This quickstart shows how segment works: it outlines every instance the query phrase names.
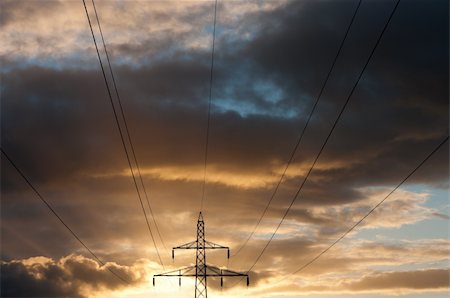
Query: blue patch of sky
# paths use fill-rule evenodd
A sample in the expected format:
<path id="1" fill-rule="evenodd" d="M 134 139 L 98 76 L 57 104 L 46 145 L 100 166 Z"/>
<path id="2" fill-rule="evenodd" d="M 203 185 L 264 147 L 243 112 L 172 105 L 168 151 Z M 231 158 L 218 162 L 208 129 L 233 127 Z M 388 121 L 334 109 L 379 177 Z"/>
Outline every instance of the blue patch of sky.
<path id="1" fill-rule="evenodd" d="M 258 80 L 253 84 L 253 88 L 257 94 L 261 96 L 261 98 L 262 98 L 268 102 L 275 104 L 281 101 L 283 97 L 283 91 L 272 82 L 270 81 L 266 81 Z"/>
<path id="2" fill-rule="evenodd" d="M 418 193 L 423 192 L 431 194 L 426 202 L 425 206 L 438 210 L 442 210 L 444 212 L 448 215 L 450 211 L 449 208 L 450 202 L 449 193 L 449 189 L 435 188 L 429 185 L 419 184 L 415 184 L 411 185 L 408 185 L 402 189 L 406 189 L 405 190 Z"/>
<path id="3" fill-rule="evenodd" d="M 259 115 L 290 119 L 297 117 L 297 112 L 291 109 L 273 108 L 265 108 L 255 105 L 252 101 L 239 100 L 227 97 L 217 98 L 215 101 L 213 113 L 217 113 L 234 112 L 238 113 L 241 117 L 246 118 L 246 117 Z"/>
<path id="4" fill-rule="evenodd" d="M 224 88 L 223 93 L 214 99 L 214 112 L 221 113 L 229 112 L 230 111 L 238 113 L 243 118 L 254 115 L 260 115 L 284 118 L 289 119 L 297 117 L 299 112 L 295 109 L 289 108 L 280 104 L 284 98 L 285 94 L 284 90 L 276 85 L 275 83 L 269 80 L 260 80 L 254 79 L 246 84 L 246 79 L 241 80 L 238 78 L 229 82 L 228 86 Z M 235 90 L 246 87 L 250 89 L 246 93 L 257 98 L 236 98 Z"/>
<path id="5" fill-rule="evenodd" d="M 434 219 L 435 218 L 425 220 L 412 224 L 404 225 L 398 228 L 386 228 L 366 229 L 360 230 L 357 236 L 358 239 L 363 239 L 372 240 L 376 239 L 380 237 L 393 239 L 404 240 L 438 239 L 447 239 L 449 236 L 449 221 L 445 219 L 438 218 Z"/>

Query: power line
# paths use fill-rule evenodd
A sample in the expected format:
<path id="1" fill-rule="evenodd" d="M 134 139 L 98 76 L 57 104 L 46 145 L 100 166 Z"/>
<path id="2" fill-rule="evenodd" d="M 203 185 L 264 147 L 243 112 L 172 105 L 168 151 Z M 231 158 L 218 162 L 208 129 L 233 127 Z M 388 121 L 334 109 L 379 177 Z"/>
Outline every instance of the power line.
<path id="1" fill-rule="evenodd" d="M 239 254 L 241 250 L 245 247 L 256 231 L 260 224 L 267 211 L 273 200 L 286 174 L 287 170 L 291 164 L 293 160 L 299 146 L 303 138 L 305 132 L 309 124 L 313 114 L 320 99 L 327 83 L 334 68 L 350 30 L 361 4 L 362 0 L 359 0 L 349 24 L 347 27 L 344 37 L 341 42 L 338 50 L 335 56 L 330 69 L 323 84 L 312 108 L 312 109 L 302 130 L 295 146 L 291 153 L 290 157 L 278 182 L 272 194 L 256 224 L 253 230 L 233 256 L 234 257 Z"/>
<path id="2" fill-rule="evenodd" d="M 151 229 L 139 190 L 135 175 L 133 170 L 129 154 L 126 145 L 125 140 L 119 121 L 118 116 L 113 100 L 109 84 L 106 75 L 102 60 L 101 59 L 97 43 L 91 22 L 85 1 L 86 0 L 82 0 L 88 21 L 90 29 L 96 50 L 98 59 L 100 64 L 103 76 L 107 90 L 109 98 L 114 114 L 115 119 L 125 153 L 132 176 L 139 200 L 145 219 L 147 227 L 149 232 L 156 251 L 160 262 L 164 269 L 164 265 L 163 263 Z"/>
<path id="3" fill-rule="evenodd" d="M 377 204 L 366 214 L 330 245 L 312 259 L 293 272 L 288 275 L 293 275 L 303 270 L 314 262 L 344 238 L 360 224 L 371 214 L 399 188 L 405 182 L 431 157 L 449 140 L 449 136 L 447 136 L 428 156 L 407 175 L 396 187 Z M 280 282 L 289 277 L 286 277 L 276 283 Z"/>
<path id="4" fill-rule="evenodd" d="M 115 93 L 119 104 L 119 108 L 125 126 L 125 130 L 131 149 L 133 158 L 136 165 L 137 170 L 141 185 L 144 192 L 144 195 L 146 199 L 148 207 L 159 237 L 164 248 L 167 250 L 167 248 L 161 235 L 157 222 L 150 204 L 148 196 L 144 182 L 141 173 L 140 168 L 137 157 L 135 151 L 131 136 L 124 112 L 120 96 L 118 90 L 115 78 L 110 60 L 105 41 L 99 18 L 95 4 L 95 0 L 92 0 L 92 3 L 100 34 L 105 53 L 111 76 Z"/>
<path id="5" fill-rule="evenodd" d="M 210 122 L 211 107 L 212 97 L 213 75 L 214 61 L 215 39 L 216 29 L 217 4 L 218 0 L 215 0 L 214 13 L 213 36 L 212 41 L 211 64 L 210 71 L 209 92 L 208 109 L 207 124 L 206 137 L 205 148 L 204 171 L 204 176 L 202 188 L 202 194 L 200 210 L 203 211 L 203 205 L 204 201 L 206 184 L 207 162 L 209 142 Z"/>
<path id="6" fill-rule="evenodd" d="M 266 244 L 252 265 L 248 270 L 247 273 L 253 269 L 262 256 L 273 239 L 278 230 L 298 197 L 301 191 L 313 169 L 325 147 L 333 132 L 335 128 L 356 88 L 375 51 L 379 44 L 383 35 L 387 28 L 401 0 L 397 0 L 395 5 L 389 17 L 372 50 L 367 60 L 349 94 L 335 121 L 320 150 L 308 172 L 295 195 L 290 204 L 286 210 L 282 218 Z"/>
<path id="7" fill-rule="evenodd" d="M 18 167 L 5 151 L 0 147 L 1 152 L 6 158 L 9 162 L 35 193 L 37 196 L 47 207 L 65 227 L 80 244 L 88 251 L 101 266 L 105 266 L 105 264 L 79 237 L 64 221 L 53 208 L 44 198 L 25 175 Z M 127 284 L 131 284 L 128 280 L 122 277 L 110 268 L 106 267 L 111 273 L 123 282 Z"/>

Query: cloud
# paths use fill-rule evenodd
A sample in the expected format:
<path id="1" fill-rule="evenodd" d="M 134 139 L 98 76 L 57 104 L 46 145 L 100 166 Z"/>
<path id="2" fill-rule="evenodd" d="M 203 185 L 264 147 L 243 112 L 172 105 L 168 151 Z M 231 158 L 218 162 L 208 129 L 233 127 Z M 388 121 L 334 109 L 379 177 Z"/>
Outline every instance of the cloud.
<path id="1" fill-rule="evenodd" d="M 450 220 L 450 216 L 449 215 L 436 212 L 434 213 L 433 214 L 433 215 L 439 218 L 446 219 L 446 220 Z"/>
<path id="2" fill-rule="evenodd" d="M 338 30 L 346 25 L 354 6 L 350 1 L 341 5 L 295 1 L 287 3 L 275 1 L 259 6 L 252 3 L 223 4 L 224 26 L 259 24 L 252 39 L 245 41 L 230 39 L 217 52 L 214 93 L 214 112 L 211 125 L 211 157 L 209 162 L 219 170 L 238 177 L 243 168 L 251 175 L 269 176 L 284 165 L 319 86 L 313 88 L 324 74 L 317 69 L 329 69 L 323 58 L 331 56 L 339 39 Z M 433 87 L 437 78 L 443 82 L 448 75 L 441 62 L 433 59 L 424 71 L 423 51 L 431 54 L 441 48 L 439 32 L 429 36 L 424 28 L 417 33 L 406 29 L 408 43 L 412 41 L 410 35 L 419 34 L 428 46 L 403 58 L 402 63 L 396 62 L 399 47 L 388 34 L 381 57 L 374 62 L 374 71 L 369 71 L 370 80 L 362 82 L 361 87 L 311 177 L 313 184 L 306 185 L 305 192 L 324 201 L 336 202 L 337 196 L 352 200 L 362 199 L 354 188 L 368 185 L 377 186 L 397 181 L 404 170 L 440 139 L 446 129 L 446 90 Z M 40 67 L 18 67 L 14 67 L 3 82 L 4 140 L 11 139 L 14 151 L 24 147 L 24 142 L 36 144 L 35 148 L 40 153 L 51 152 L 55 160 L 41 162 L 35 166 L 42 169 L 44 164 L 67 164 L 65 169 L 48 168 L 47 172 L 64 172 L 68 175 L 92 171 L 91 164 L 100 172 L 122 171 L 126 166 L 125 161 L 120 168 L 112 166 L 110 160 L 123 160 L 101 77 L 95 63 L 88 63 L 93 68 L 83 69 Z M 202 165 L 209 54 L 197 49 L 184 49 L 183 53 L 159 59 L 150 64 L 142 63 L 138 67 L 125 63 L 114 66 L 127 115 L 142 165 L 149 168 L 188 166 L 188 171 Z M 137 28 L 149 13 L 165 21 L 151 29 L 172 36 L 159 26 L 181 30 L 194 19 L 206 26 L 208 4 L 187 2 L 177 5 L 173 16 L 168 18 L 167 10 L 174 8 L 174 3 L 145 2 L 143 14 L 138 14 L 138 3 L 130 2 L 125 6 L 117 4 L 98 4 L 105 15 L 106 28 L 111 28 L 115 38 L 121 38 L 134 31 L 123 26 L 131 17 L 136 17 Z M 325 94 L 297 155 L 300 171 L 294 165 L 295 177 L 301 175 L 316 153 L 342 100 L 343 91 L 333 95 Z M 392 30 L 396 32 L 418 19 L 412 17 L 420 3 L 405 4 Z M 449 175 L 443 161 L 416 180 L 437 184 Z M 38 4 L 23 3 L 28 8 L 21 10 L 19 5 L 8 2 L 6 14 L 27 13 L 45 16 Z M 399 81 L 397 89 L 385 93 L 386 75 L 378 69 L 389 63 L 389 75 Z M 60 16 L 60 10 L 73 10 L 74 3 L 56 2 L 51 12 Z M 369 26 L 362 20 L 369 7 L 363 6 L 359 20 L 375 37 L 378 23 Z M 433 80 L 423 80 L 411 90 L 409 83 L 423 77 L 426 69 L 432 69 Z M 161 44 L 160 52 L 168 51 L 165 43 L 151 39 L 142 41 L 143 48 Z M 353 36 L 348 47 L 363 50 L 369 41 L 356 41 Z M 348 66 L 341 74 L 350 81 L 357 71 Z M 242 16 L 231 22 L 229 11 L 239 11 Z M 438 8 L 431 4 L 425 11 L 431 16 Z M 124 49 L 120 56 L 136 56 L 133 51 Z M 439 18 L 427 25 L 430 29 L 439 27 Z M 125 17 L 118 19 L 109 17 L 119 10 Z M 402 76 L 402 65 L 408 65 L 409 76 Z M 76 29 L 87 34 L 86 43 L 92 45 L 85 27 Z M 22 113 L 29 113 L 30 119 L 17 120 Z M 387 9 L 382 5 L 373 5 L 380 13 Z M 11 19 L 18 24 L 25 18 L 17 16 Z M 412 108 L 410 103 L 419 104 L 427 109 Z M 433 96 L 423 96 L 423 90 L 431 90 Z M 281 99 L 273 100 L 274 93 L 280 93 Z M 295 117 L 282 117 L 295 110 Z M 19 137 L 24 135 L 37 137 L 24 140 Z M 327 19 L 317 18 L 325 10 Z M 81 6 L 79 20 L 84 22 Z M 332 79 L 330 89 L 349 86 L 333 86 Z M 96 152 L 103 152 L 101 159 L 96 156 Z M 41 172 L 36 176 L 45 177 L 47 173 Z M 270 184 L 275 185 L 276 179 L 270 179 Z M 181 19 L 184 26 L 176 26 Z M 29 159 L 30 153 L 22 152 Z M 117 45 L 111 40 L 111 48 Z M 29 160 L 27 164 L 38 162 Z"/>
<path id="3" fill-rule="evenodd" d="M 265 257 L 255 270 L 263 272 L 268 268 L 273 268 L 271 275 L 260 281 L 261 287 L 254 290 L 254 294 L 266 292 L 303 293 L 332 293 L 336 294 L 381 291 L 386 294 L 395 295 L 416 292 L 438 291 L 442 292 L 449 288 L 448 279 L 449 269 L 447 268 L 448 240 L 399 241 L 394 239 L 382 242 L 352 239 L 335 247 L 305 269 L 293 275 L 290 274 L 305 264 L 325 248 L 325 244 L 302 242 L 292 240 L 275 243 L 274 251 L 282 252 L 279 256 Z M 415 283 L 415 279 L 422 279 L 421 283 Z"/>
<path id="4" fill-rule="evenodd" d="M 361 191 L 366 199 L 356 202 L 339 205 L 322 205 L 316 204 L 304 207 L 293 207 L 277 233 L 277 237 L 285 239 L 289 238 L 294 239 L 299 237 L 305 239 L 314 239 L 319 242 L 323 239 L 338 238 L 365 215 L 380 201 L 390 192 L 390 189 L 365 189 Z M 434 218 L 436 210 L 426 206 L 429 196 L 427 193 L 417 193 L 404 190 L 398 190 L 392 197 L 387 200 L 379 207 L 348 236 L 350 237 L 368 229 L 399 229 L 404 226 L 416 224 L 422 221 Z M 257 229 L 254 237 L 260 239 L 267 239 L 267 235 L 271 234 L 285 211 L 283 207 L 277 208 L 273 207 Z M 243 230 L 241 236 L 246 234 Z"/>
<path id="5" fill-rule="evenodd" d="M 0 53 L 2 62 L 1 105 L 2 146 L 42 193 L 77 233 L 104 256 L 132 267 L 136 258 L 157 259 L 148 235 L 99 69 L 81 2 L 57 1 L 20 1 L 1 1 Z M 208 236 L 212 241 L 238 248 L 251 231 L 272 194 L 324 79 L 357 2 L 285 1 L 219 1 L 212 108 L 205 205 Z M 260 276 L 258 288 L 278 274 L 284 274 L 312 257 L 363 215 L 407 175 L 448 132 L 448 9 L 438 2 L 413 1 L 402 2 L 328 144 L 275 240 L 253 273 Z M 212 1 L 128 1 L 124 2 L 98 1 L 98 7 L 128 123 L 149 196 L 167 247 L 192 239 L 202 191 L 211 42 Z M 300 185 L 358 74 L 392 7 L 390 2 L 363 2 L 349 37 L 293 162 L 265 218 L 235 267 L 246 270 L 273 230 Z M 11 166 L 2 157 L 2 258 L 7 259 L 24 259 L 37 253 L 57 258 L 72 253 L 81 253 L 81 249 L 37 201 Z M 448 144 L 407 181 L 407 188 L 397 192 L 361 225 L 361 229 L 387 228 L 399 232 L 406 225 L 419 224 L 422 220 L 447 218 L 432 207 L 437 191 L 448 188 Z M 412 245 L 417 251 L 403 250 L 380 239 L 380 243 L 344 247 L 357 255 L 342 257 L 331 255 L 301 277 L 348 274 L 357 266 L 360 276 L 373 271 L 372 265 L 395 266 L 418 261 L 424 269 L 433 267 L 424 260 L 440 262 L 442 253 Z M 36 283 L 28 274 L 29 265 L 21 262 L 4 263 Z M 59 260 L 49 264 L 66 274 L 72 274 L 71 263 Z M 59 291 L 84 295 L 66 283 Z M 383 251 L 385 256 L 373 256 L 371 245 Z M 102 271 L 78 260 L 76 266 Z M 95 291 L 95 286 L 80 278 L 80 284 Z M 95 282 L 106 289 L 111 286 L 101 278 Z M 45 272 L 44 261 L 33 261 L 41 271 Z M 210 256 L 213 263 L 223 262 L 221 256 Z M 192 261 L 192 256 L 186 255 L 179 261 Z M 163 261 L 170 261 L 170 254 L 163 253 Z M 396 249 L 405 253 L 407 257 L 396 254 Z M 271 266 L 275 272 L 262 269 Z"/>
<path id="6" fill-rule="evenodd" d="M 450 271 L 447 267 L 442 269 L 435 269 L 402 271 L 380 272 L 374 272 L 367 274 L 361 278 L 347 278 L 343 280 L 339 280 L 323 282 L 315 282 L 308 279 L 303 282 L 290 285 L 281 286 L 277 286 L 278 290 L 289 295 L 301 292 L 304 294 L 346 294 L 369 293 L 374 293 L 392 295 L 404 295 L 425 292 L 446 292 L 449 287 L 449 275 Z M 262 294 L 260 290 L 253 293 Z"/>
<path id="7" fill-rule="evenodd" d="M 118 63 L 136 66 L 167 58 L 180 51 L 209 51 L 211 42 L 210 31 L 212 24 L 212 3 L 201 1 L 128 1 L 124 4 L 119 2 L 107 2 L 97 1 L 96 6 L 110 53 Z M 93 44 L 82 2 L 53 0 L 42 5 L 34 1 L 7 1 L 2 1 L 1 24 L 2 30 L 0 37 L 5 41 L 0 48 L 0 56 L 5 64 L 15 63 L 67 68 L 96 68 Z M 237 24 L 250 13 L 270 11 L 282 5 L 285 1 L 277 1 L 261 4 L 256 1 L 239 2 L 232 5 L 220 4 L 219 25 Z M 228 38 L 239 39 L 241 34 L 249 31 L 245 26 L 233 27 L 224 30 Z M 100 35 L 96 24 L 94 11 L 90 0 L 86 2 L 95 34 Z M 32 15 L 33 21 L 29 20 Z"/>
<path id="8" fill-rule="evenodd" d="M 78 255 L 70 255 L 56 261 L 46 257 L 36 257 L 20 260 L 2 261 L 1 272 L 1 279 L 2 297 L 89 297 L 98 292 L 121 290 L 127 287 L 136 286 L 145 281 L 146 276 L 146 272 L 142 265 L 138 263 L 133 266 L 122 266 L 115 263 L 107 263 L 103 266 L 99 266 L 97 262 L 91 259 Z M 110 270 L 131 283 L 125 284 L 108 270 Z"/>
<path id="9" fill-rule="evenodd" d="M 394 292 L 401 292 L 405 290 L 428 290 L 426 289 L 441 290 L 448 289 L 450 286 L 450 282 L 449 278 L 450 274 L 450 269 L 434 269 L 398 272 L 386 272 L 370 274 L 356 281 L 342 283 L 342 288 L 351 290 L 352 291 L 369 291 L 386 290 Z"/>
<path id="10" fill-rule="evenodd" d="M 287 288 L 295 284 L 301 284 L 307 286 L 336 287 L 339 282 L 358 280 L 369 273 L 410 270 L 423 270 L 433 267 L 439 268 L 446 267 L 449 241 L 433 239 L 414 241 L 392 239 L 380 241 L 351 239 L 343 241 L 311 264 L 296 274 L 292 274 L 315 257 L 329 245 L 334 239 L 316 241 L 296 238 L 298 239 L 282 239 L 274 240 L 270 246 L 267 253 L 253 270 L 255 272 L 265 273 L 270 268 L 271 274 L 260 280 L 260 284 L 269 287 L 274 287 L 285 284 Z M 253 243 L 236 258 L 229 265 L 247 269 L 254 260 L 255 251 L 259 251 L 263 243 Z"/>

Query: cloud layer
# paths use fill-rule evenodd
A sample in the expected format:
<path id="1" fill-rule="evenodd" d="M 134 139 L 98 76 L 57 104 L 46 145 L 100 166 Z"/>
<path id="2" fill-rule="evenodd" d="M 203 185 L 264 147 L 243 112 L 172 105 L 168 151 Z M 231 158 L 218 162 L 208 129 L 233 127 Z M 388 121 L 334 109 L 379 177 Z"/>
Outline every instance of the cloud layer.
<path id="1" fill-rule="evenodd" d="M 2 297 L 88 297 L 97 292 L 112 291 L 121 289 L 128 286 L 135 286 L 144 281 L 145 275 L 145 268 L 140 264 L 131 267 L 118 265 L 114 263 L 108 263 L 100 267 L 96 261 L 79 255 L 70 255 L 56 261 L 46 257 L 36 257 L 20 260 L 15 260 L 7 262 L 2 261 L 1 268 L 1 281 Z M 110 270 L 114 271 L 116 274 L 129 282 L 129 284 L 125 283 L 111 274 Z"/>
<path id="2" fill-rule="evenodd" d="M 340 292 L 441 290 L 449 285 L 442 282 L 448 240 L 439 238 L 448 228 L 448 204 L 440 197 L 448 191 L 449 171 L 448 143 L 350 236 L 351 242 L 343 244 L 299 276 L 311 279 L 303 284 L 297 280 L 292 284 L 270 285 L 279 276 L 287 275 L 316 255 L 384 197 L 448 134 L 448 10 L 445 2 L 402 1 L 324 152 L 272 245 L 251 274 L 258 281 L 254 294 L 267 288 L 292 294 L 297 291 L 326 292 L 337 288 Z M 164 270 L 153 262 L 151 274 L 136 259 L 158 260 L 146 227 L 104 85 L 81 1 L 4 1 L 0 4 L 1 107 L 1 142 L 4 149 L 80 237 L 104 259 L 118 261 L 107 265 L 129 277 L 137 286 L 150 275 Z M 330 66 L 358 2 L 281 1 L 219 1 L 205 207 L 208 239 L 237 249 L 246 240 L 273 192 Z M 167 248 L 193 240 L 202 187 L 210 59 L 213 1 L 96 1 L 144 182 Z M 126 290 L 93 261 L 80 255 L 84 252 L 33 195 L 6 160 L 1 159 L 2 255 L 2 283 L 9 284 L 7 295 L 26 295 L 86 297 L 101 292 Z M 393 6 L 393 1 L 363 1 L 337 64 L 293 162 L 264 220 L 243 252 L 230 260 L 231 269 L 246 271 L 267 240 L 300 185 L 349 92 Z M 193 263 L 192 254 L 181 254 L 172 268 Z M 405 228 L 423 224 L 429 230 L 411 235 L 403 232 Z M 172 261 L 159 237 L 155 240 L 167 265 Z M 223 255 L 215 254 L 208 259 L 217 266 L 225 265 Z M 400 240 L 369 238 L 384 233 L 396 233 Z M 14 287 L 20 279 L 26 279 L 29 288 Z"/>

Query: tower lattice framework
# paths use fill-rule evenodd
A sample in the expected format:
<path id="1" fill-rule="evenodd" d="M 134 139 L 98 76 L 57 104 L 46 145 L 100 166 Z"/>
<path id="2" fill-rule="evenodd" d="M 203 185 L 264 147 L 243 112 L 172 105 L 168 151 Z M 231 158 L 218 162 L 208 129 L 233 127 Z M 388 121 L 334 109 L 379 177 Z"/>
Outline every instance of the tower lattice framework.
<path id="1" fill-rule="evenodd" d="M 223 286 L 223 277 L 247 277 L 247 287 L 249 284 L 249 275 L 237 272 L 226 269 L 222 269 L 215 266 L 206 265 L 206 249 L 226 249 L 228 259 L 230 256 L 230 248 L 205 240 L 205 225 L 202 213 L 200 211 L 197 223 L 197 236 L 196 240 L 173 248 L 172 251 L 172 258 L 175 257 L 174 251 L 178 249 L 196 249 L 196 261 L 195 266 L 186 267 L 176 270 L 154 275 L 153 278 L 153 284 L 155 287 L 155 277 L 178 277 L 180 287 L 181 285 L 181 277 L 195 277 L 195 298 L 207 298 L 207 277 L 220 277 L 221 286 Z"/>

